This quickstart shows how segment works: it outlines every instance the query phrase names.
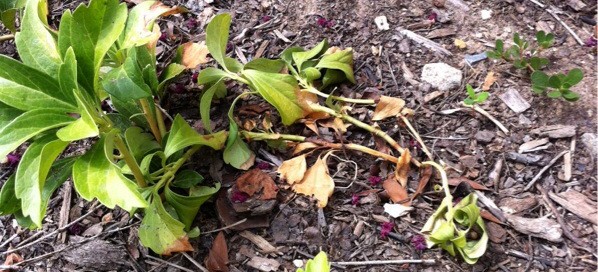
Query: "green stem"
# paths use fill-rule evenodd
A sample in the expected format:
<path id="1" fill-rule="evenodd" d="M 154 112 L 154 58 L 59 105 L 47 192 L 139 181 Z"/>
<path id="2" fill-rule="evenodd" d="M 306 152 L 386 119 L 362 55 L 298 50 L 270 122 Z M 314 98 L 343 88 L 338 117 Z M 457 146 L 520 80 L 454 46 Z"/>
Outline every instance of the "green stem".
<path id="1" fill-rule="evenodd" d="M 179 168 L 183 166 L 185 162 L 191 158 L 191 156 L 201 148 L 201 145 L 195 145 L 185 153 L 182 157 L 178 159 L 172 167 L 166 172 L 164 174 L 156 185 L 156 186 L 154 190 L 156 193 L 165 183 L 170 181 L 174 176 L 179 169 Z"/>
<path id="2" fill-rule="evenodd" d="M 426 161 L 421 163 L 422 166 L 427 165 L 434 167 L 439 172 L 441 176 L 442 186 L 445 193 L 445 197 L 443 201 L 447 201 L 451 205 L 447 205 L 448 210 L 447 214 L 452 214 L 453 205 L 452 204 L 452 195 L 449 188 L 448 179 L 446 172 L 442 166 L 437 163 L 433 161 Z"/>
<path id="3" fill-rule="evenodd" d="M 153 112 L 151 111 L 150 106 L 147 99 L 143 98 L 139 100 L 143 110 L 145 116 L 150 126 L 152 133 L 156 139 L 159 144 L 161 144 L 162 140 L 162 136 L 159 129 Z"/>
<path id="4" fill-rule="evenodd" d="M 120 135 L 117 135 L 114 141 L 116 146 L 124 160 L 131 170 L 139 187 L 146 187 L 147 185 L 145 178 L 142 173 L 135 159 L 130 152 Z"/>
<path id="5" fill-rule="evenodd" d="M 306 138 L 307 137 L 289 134 L 267 133 L 262 133 L 246 131 L 242 131 L 240 132 L 245 138 L 250 139 L 255 141 L 274 140 L 282 140 L 300 142 L 305 142 Z"/>
<path id="6" fill-rule="evenodd" d="M 6 34 L 8 35 L 4 35 L 0 36 L 0 42 L 6 41 L 9 40 L 14 39 L 15 35 L 14 37 L 14 34 Z"/>
<path id="7" fill-rule="evenodd" d="M 156 117 L 159 130 L 162 137 L 163 138 L 166 134 L 167 133 L 164 121 L 164 117 L 163 116 L 162 111 L 159 107 L 159 105 L 155 105 L 156 113 Z"/>
<path id="8" fill-rule="evenodd" d="M 342 97 L 338 96 L 330 95 L 324 93 L 311 86 L 307 87 L 307 91 L 315 94 L 322 97 L 326 98 L 330 98 L 335 100 L 344 102 L 348 103 L 361 104 L 374 104 L 377 102 L 373 99 L 355 99 Z"/>

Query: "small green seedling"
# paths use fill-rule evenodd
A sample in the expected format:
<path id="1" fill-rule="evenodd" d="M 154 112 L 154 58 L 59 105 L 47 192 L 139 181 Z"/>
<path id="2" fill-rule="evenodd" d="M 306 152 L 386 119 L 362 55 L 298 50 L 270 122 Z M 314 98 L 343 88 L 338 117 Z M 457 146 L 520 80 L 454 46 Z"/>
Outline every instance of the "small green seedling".
<path id="1" fill-rule="evenodd" d="M 489 92 L 482 92 L 476 93 L 472 86 L 468 84 L 467 83 L 466 88 L 466 89 L 468 96 L 463 102 L 467 105 L 473 106 L 473 105 L 477 104 L 481 104 L 487 100 L 489 96 Z"/>
<path id="2" fill-rule="evenodd" d="M 321 251 L 320 253 L 316 255 L 313 259 L 308 260 L 306 264 L 305 269 L 301 268 L 298 268 L 296 272 L 329 272 L 330 270 L 330 264 L 329 264 L 327 256 L 325 252 Z"/>
<path id="3" fill-rule="evenodd" d="M 504 43 L 501 39 L 497 39 L 495 43 L 495 49 L 486 53 L 488 57 L 494 59 L 501 59 L 507 62 L 511 62 L 516 69 L 527 70 L 531 73 L 532 88 L 535 94 L 545 94 L 551 98 L 562 98 L 571 102 L 578 100 L 580 96 L 569 89 L 580 82 L 583 77 L 583 72 L 579 69 L 574 69 L 566 75 L 559 73 L 551 76 L 540 70 L 547 68 L 550 63 L 549 59 L 539 56 L 542 51 L 552 46 L 554 42 L 554 34 L 542 31 L 536 32 L 536 47 L 531 47 L 529 42 L 524 39 L 517 33 L 514 34 L 513 44 L 510 48 L 506 49 Z"/>

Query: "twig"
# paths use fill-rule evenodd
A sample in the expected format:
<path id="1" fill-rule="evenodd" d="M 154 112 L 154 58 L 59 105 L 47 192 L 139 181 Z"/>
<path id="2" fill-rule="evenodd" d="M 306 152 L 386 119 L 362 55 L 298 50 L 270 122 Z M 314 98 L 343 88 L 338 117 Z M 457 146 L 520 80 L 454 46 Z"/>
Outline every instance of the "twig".
<path id="1" fill-rule="evenodd" d="M 560 153 L 549 162 L 545 167 L 541 169 L 535 177 L 528 183 L 524 189 L 524 191 L 527 191 L 540 179 L 544 172 L 545 172 L 551 167 L 555 164 L 558 159 L 568 152 L 569 152 L 569 150 L 565 150 Z"/>
<path id="2" fill-rule="evenodd" d="M 0 245 L 0 248 L 4 248 L 5 247 L 20 234 L 22 233 L 20 232 L 18 232 L 16 233 L 10 237 Z"/>
<path id="3" fill-rule="evenodd" d="M 411 133 L 416 139 L 419 144 L 421 145 L 422 149 L 426 155 L 427 155 L 430 160 L 433 160 L 433 157 L 431 153 L 427 148 L 425 144 L 421 138 L 419 134 L 413 127 L 410 122 L 405 116 L 401 115 L 400 116 L 401 120 L 407 125 L 407 127 Z"/>
<path id="4" fill-rule="evenodd" d="M 400 27 L 396 28 L 400 33 L 401 34 L 414 41 L 436 52 L 439 52 L 447 56 L 452 56 L 451 52 L 447 50 L 437 43 L 426 38 L 406 29 L 404 29 Z"/>
<path id="5" fill-rule="evenodd" d="M 9 40 L 14 39 L 15 35 L 14 37 L 14 34 L 8 34 L 6 35 L 0 36 L 0 42 L 3 42 Z"/>
<path id="6" fill-rule="evenodd" d="M 18 247 L 0 253 L 0 257 L 20 250 L 26 248 L 30 246 L 38 243 L 50 237 L 51 237 L 60 232 L 79 222 L 96 211 L 100 206 L 98 205 L 96 206 L 97 202 L 94 202 L 94 204 L 92 204 L 92 209 L 87 213 L 75 220 L 61 228 L 59 228 L 49 233 L 34 241 Z"/>
<path id="7" fill-rule="evenodd" d="M 389 70 L 391 74 L 393 81 L 397 90 L 400 90 L 399 86 L 394 73 L 393 70 L 392 66 L 390 62 L 388 54 L 385 53 L 386 57 L 386 61 L 388 66 L 389 66 Z"/>
<path id="8" fill-rule="evenodd" d="M 243 223 L 248 220 L 245 218 L 241 220 L 230 225 L 217 229 L 206 232 L 201 233 L 201 235 L 209 234 L 212 233 L 217 232 L 228 229 Z"/>
<path id="9" fill-rule="evenodd" d="M 165 260 L 159 259 L 161 258 L 154 257 L 150 255 L 147 255 L 146 257 L 153 260 L 160 262 L 160 263 L 168 265 L 181 270 L 188 272 L 194 272 L 193 270 L 185 268 L 176 264 L 169 262 Z"/>
<path id="10" fill-rule="evenodd" d="M 504 252 L 508 255 L 530 261 L 535 260 L 540 262 L 548 266 L 553 267 L 557 264 L 555 261 L 540 257 L 532 256 L 529 255 L 523 252 L 518 251 L 514 250 L 507 250 Z"/>
<path id="11" fill-rule="evenodd" d="M 209 270 L 207 269 L 198 262 L 185 252 L 182 252 L 182 255 L 186 257 L 189 261 L 199 268 L 202 272 L 209 272 Z"/>
<path id="12" fill-rule="evenodd" d="M 72 186 L 72 182 L 68 181 L 64 184 L 63 191 L 63 199 L 61 207 L 59 214 L 60 215 L 58 223 L 59 228 L 63 227 L 68 223 L 71 206 Z M 60 239 L 62 243 L 65 243 L 67 238 L 67 232 L 64 232 L 59 235 L 59 239 Z"/>
<path id="13" fill-rule="evenodd" d="M 23 269 L 19 266 L 15 265 L 0 265 L 0 270 L 4 271 L 5 270 L 13 270 L 20 271 Z"/>
<path id="14" fill-rule="evenodd" d="M 553 5 L 548 7 L 547 6 L 535 0 L 530 0 L 530 2 L 531 2 L 542 8 L 552 16 L 554 17 L 556 21 L 560 23 L 573 37 L 579 45 L 584 45 L 584 43 L 578 35 L 563 21 L 560 18 L 553 9 Z"/>
<path id="15" fill-rule="evenodd" d="M 549 207 L 553 214 L 556 218 L 558 223 L 560 224 L 564 234 L 571 240 L 577 244 L 578 245 L 583 247 L 584 245 L 579 239 L 579 238 L 573 235 L 564 221 L 561 215 L 558 211 L 554 204 L 550 199 L 546 190 L 539 184 L 536 185 L 537 190 L 541 192 L 544 201 Z"/>
<path id="16" fill-rule="evenodd" d="M 421 259 L 417 260 L 379 260 L 365 261 L 343 262 L 330 262 L 333 264 L 350 266 L 373 265 L 399 264 L 420 264 L 431 265 L 436 264 L 436 260 L 432 259 Z"/>
<path id="17" fill-rule="evenodd" d="M 461 104 L 466 107 L 472 108 L 473 109 L 477 112 L 483 115 L 493 122 L 499 129 L 505 133 L 509 133 L 509 130 L 501 123 L 489 113 L 480 107 L 476 105 L 468 105 L 462 102 Z"/>

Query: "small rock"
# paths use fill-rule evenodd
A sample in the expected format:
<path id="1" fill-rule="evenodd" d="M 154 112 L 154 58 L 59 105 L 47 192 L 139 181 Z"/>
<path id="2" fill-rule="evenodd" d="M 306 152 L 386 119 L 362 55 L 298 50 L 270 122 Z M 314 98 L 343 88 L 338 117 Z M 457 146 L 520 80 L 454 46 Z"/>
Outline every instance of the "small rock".
<path id="1" fill-rule="evenodd" d="M 441 91 L 448 91 L 461 85 L 462 75 L 461 70 L 455 68 L 448 65 L 444 63 L 429 63 L 424 66 L 422 72 L 422 81 L 429 83 L 431 86 L 436 88 Z"/>
<path id="2" fill-rule="evenodd" d="M 530 164 L 538 165 L 542 159 L 543 157 L 539 155 L 523 155 L 516 152 L 509 152 L 505 154 L 505 159 L 529 165 Z"/>
<path id="3" fill-rule="evenodd" d="M 581 141 L 588 151 L 595 157 L 598 155 L 598 144 L 595 133 L 585 133 L 580 137 Z"/>
<path id="4" fill-rule="evenodd" d="M 378 16 L 377 18 L 376 16 L 374 20 L 376 25 L 379 30 L 389 30 L 389 28 L 390 28 L 388 23 L 387 18 L 386 16 Z"/>
<path id="5" fill-rule="evenodd" d="M 576 132 L 576 126 L 570 125 L 549 125 L 551 126 L 546 126 L 531 130 L 530 133 L 538 135 L 542 137 L 546 137 L 547 136 L 552 139 L 566 138 L 570 137 L 575 136 Z"/>
<path id="6" fill-rule="evenodd" d="M 521 14 L 525 13 L 526 7 L 523 5 L 518 4 L 518 6 L 517 4 L 515 8 L 516 12 L 518 12 L 520 14 Z"/>
<path id="7" fill-rule="evenodd" d="M 467 53 L 464 57 L 465 61 L 471 65 L 472 65 L 480 61 L 487 59 L 486 51 L 481 53 L 473 55 L 467 55 Z"/>
<path id="8" fill-rule="evenodd" d="M 498 205 L 505 212 L 511 214 L 516 214 L 520 212 L 528 210 L 532 208 L 538 204 L 537 199 L 531 195 L 526 196 L 528 197 L 521 198 L 517 198 L 509 197 L 501 199 Z"/>
<path id="9" fill-rule="evenodd" d="M 495 136 L 495 133 L 492 131 L 484 130 L 480 130 L 482 131 L 478 131 L 475 135 L 475 138 L 478 142 L 486 144 L 487 143 L 491 143 Z"/>
<path id="10" fill-rule="evenodd" d="M 490 10 L 481 10 L 481 18 L 484 20 L 490 19 L 492 15 L 492 11 Z"/>
<path id="11" fill-rule="evenodd" d="M 516 180 L 510 177 L 508 177 L 504 183 L 503 187 L 506 188 L 510 188 L 514 186 L 514 185 L 518 183 L 517 182 Z"/>
<path id="12" fill-rule="evenodd" d="M 295 259 L 297 260 L 293 260 L 293 264 L 298 268 L 303 267 L 304 263 L 303 260 Z"/>
<path id="13" fill-rule="evenodd" d="M 520 113 L 526 110 L 532 106 L 521 96 L 517 90 L 513 89 L 509 89 L 504 93 L 499 95 L 499 98 L 512 110 L 517 113 Z"/>
<path id="14" fill-rule="evenodd" d="M 433 3 L 434 6 L 439 8 L 443 8 L 445 5 L 445 0 L 434 0 Z"/>

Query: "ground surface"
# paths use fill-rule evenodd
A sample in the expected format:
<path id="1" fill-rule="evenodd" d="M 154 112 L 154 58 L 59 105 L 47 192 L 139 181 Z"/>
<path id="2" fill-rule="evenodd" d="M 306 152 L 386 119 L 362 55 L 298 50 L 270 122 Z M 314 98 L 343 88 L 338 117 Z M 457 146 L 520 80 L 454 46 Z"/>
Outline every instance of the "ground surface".
<path id="1" fill-rule="evenodd" d="M 431 1 L 354 0 L 350 1 L 257 1 L 216 1 L 208 5 L 199 0 L 173 0 L 165 4 L 187 6 L 192 13 L 160 21 L 163 31 L 172 33 L 172 39 L 161 42 L 162 52 L 159 59 L 169 59 L 176 46 L 189 40 L 203 41 L 206 22 L 212 13 L 229 12 L 233 14 L 230 55 L 251 60 L 257 52 L 266 57 L 276 57 L 284 49 L 292 45 L 311 47 L 326 37 L 331 45 L 354 48 L 357 85 L 340 87 L 336 93 L 357 98 L 368 92 L 403 98 L 415 112 L 412 122 L 437 160 L 442 160 L 451 167 L 450 178 L 465 177 L 489 188 L 482 192 L 504 211 L 509 209 L 526 218 L 546 217 L 556 224 L 555 217 L 538 188 L 522 189 L 558 154 L 574 145 L 571 155 L 572 179 L 565 180 L 563 158 L 552 164 L 536 184 L 553 193 L 580 192 L 574 199 L 596 206 L 596 149 L 582 135 L 596 132 L 596 47 L 580 46 L 553 17 L 529 1 L 465 1 L 468 10 L 455 6 L 451 0 L 436 8 Z M 330 168 L 338 187 L 326 208 L 319 213 L 310 199 L 281 188 L 277 205 L 272 212 L 260 217 L 266 226 L 248 230 L 275 246 L 278 252 L 266 253 L 235 230 L 226 231 L 231 271 L 257 271 L 259 264 L 279 264 L 278 271 L 295 271 L 293 260 L 316 254 L 322 248 L 332 261 L 353 261 L 415 259 L 435 259 L 436 265 L 363 265 L 334 269 L 338 271 L 496 271 L 554 270 L 559 271 L 596 271 L 596 226 L 555 203 L 559 215 L 577 243 L 562 235 L 562 242 L 550 242 L 529 234 L 543 231 L 547 226 L 535 225 L 527 233 L 509 224 L 488 223 L 491 240 L 486 254 L 472 267 L 436 248 L 418 252 L 409 242 L 437 206 L 442 196 L 431 190 L 415 200 L 412 213 L 397 219 L 390 218 L 381 206 L 389 200 L 381 192 L 381 185 L 371 185 L 367 180 L 373 176 L 385 176 L 392 166 L 359 153 L 339 152 L 338 156 L 349 162 L 331 160 Z M 2 251 L 25 244 L 55 230 L 59 219 L 67 217 L 71 221 L 92 212 L 60 236 L 43 240 L 17 252 L 24 259 L 41 258 L 26 268 L 35 271 L 109 270 L 126 271 L 179 271 L 173 264 L 195 272 L 196 267 L 181 254 L 163 258 L 171 264 L 164 264 L 137 244 L 136 229 L 138 220 L 119 210 L 111 211 L 102 207 L 96 209 L 76 195 L 67 184 L 60 189 L 50 203 L 45 229 L 36 231 L 22 230 L 9 218 L 1 218 Z M 465 55 L 485 52 L 496 38 L 510 39 L 514 31 L 531 38 L 538 29 L 556 33 L 556 46 L 547 53 L 552 62 L 550 72 L 581 68 L 586 76 L 575 89 L 583 98 L 576 104 L 532 95 L 528 76 L 506 65 L 487 60 L 470 65 L 463 61 Z M 499 78 L 490 90 L 491 96 L 482 106 L 510 130 L 504 134 L 486 117 L 470 111 L 442 114 L 446 110 L 456 108 L 465 97 L 464 84 L 480 86 L 489 72 L 494 72 Z M 188 74 L 169 87 L 170 95 L 162 105 L 172 113 L 181 113 L 189 120 L 198 120 L 197 100 L 202 89 L 192 83 Z M 463 75 L 462 85 L 428 102 L 427 95 L 438 91 L 420 80 L 422 66 L 441 61 L 461 70 Z M 575 127 L 574 137 L 550 138 L 548 148 L 525 154 L 537 157 L 537 162 L 527 164 L 510 156 L 523 143 L 542 138 L 531 131 L 547 125 L 570 125 Z M 188 255 L 202 264 L 216 234 L 208 231 L 224 227 L 212 202 L 204 205 L 196 221 L 204 235 L 192 240 L 196 251 Z M 584 40 L 595 34 L 595 28 L 580 19 L 586 17 L 595 20 L 595 3 L 585 0 L 586 7 L 576 11 L 566 4 L 580 1 L 549 1 L 564 12 L 558 16 Z M 196 168 L 230 188 L 239 172 L 223 165 L 219 155 L 196 159 Z M 417 147 L 407 130 L 394 121 L 384 121 L 379 125 L 422 160 L 425 156 Z M 436 53 L 398 33 L 397 27 L 405 28 L 424 36 L 440 32 L 433 40 L 451 52 L 451 57 Z M 508 108 L 498 96 L 512 88 L 532 105 L 520 115 Z M 226 119 L 222 117 L 239 86 L 231 85 L 231 96 L 221 101 L 212 112 L 217 127 L 226 127 Z M 58 26 L 61 12 L 73 8 L 82 1 L 51 1 L 51 25 Z M 344 140 L 375 147 L 373 136 L 355 128 L 350 128 Z M 102 234 L 85 248 L 71 249 L 44 257 L 43 255 L 95 234 Z M 276 132 L 314 135 L 300 124 L 286 128 L 276 126 Z M 288 154 L 271 149 L 261 143 L 252 143 L 253 150 L 264 149 L 281 160 L 289 159 Z M 382 239 L 378 227 L 389 220 L 394 223 L 393 235 Z M 387 16 L 390 30 L 380 32 L 374 23 L 374 17 Z M 0 53 L 17 57 L 12 40 L 0 44 Z M 355 107 L 352 112 L 359 118 L 369 120 L 373 108 Z M 409 188 L 417 188 L 418 172 L 413 170 Z M 4 165 L 0 168 L 3 178 L 13 171 L 12 166 Z M 491 18 L 483 21 L 480 14 L 483 9 L 492 11 Z M 463 50 L 455 46 L 454 39 L 463 40 L 468 46 Z M 70 210 L 60 213 L 65 197 L 70 203 Z M 431 13 L 438 14 L 438 22 L 426 24 Z M 350 203 L 354 194 L 362 195 L 357 206 Z M 321 27 L 318 18 L 333 21 L 330 25 Z M 259 104 L 259 99 L 245 100 L 244 105 Z M 265 170 L 275 176 L 276 167 L 271 164 Z M 324 136 L 334 140 L 334 132 L 325 130 Z M 258 155 L 258 161 L 272 161 L 262 155 Z M 108 233 L 115 226 L 126 229 Z"/>

